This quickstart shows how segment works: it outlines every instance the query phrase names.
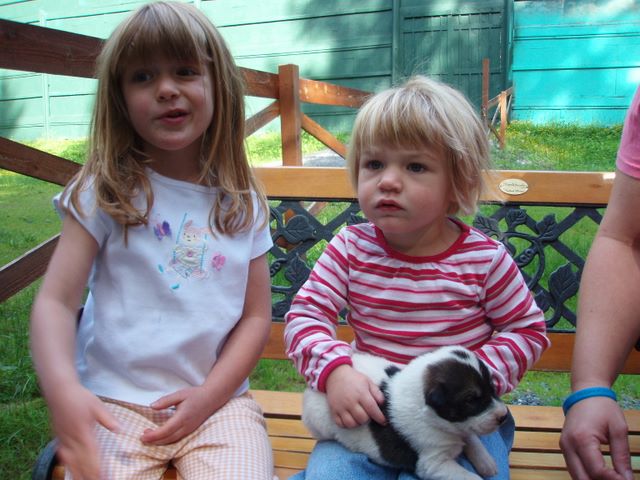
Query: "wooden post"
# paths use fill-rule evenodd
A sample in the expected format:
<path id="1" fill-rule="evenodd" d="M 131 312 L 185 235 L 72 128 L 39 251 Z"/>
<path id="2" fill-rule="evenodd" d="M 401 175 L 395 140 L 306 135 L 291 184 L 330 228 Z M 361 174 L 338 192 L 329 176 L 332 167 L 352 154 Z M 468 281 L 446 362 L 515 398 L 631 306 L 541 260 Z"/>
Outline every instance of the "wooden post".
<path id="1" fill-rule="evenodd" d="M 299 91 L 299 69 L 297 65 L 288 64 L 279 66 L 279 93 L 283 165 L 286 166 L 302 166 L 301 130 L 301 115 Z"/>
<path id="2" fill-rule="evenodd" d="M 502 91 L 499 95 L 500 121 L 499 149 L 504 149 L 505 145 L 506 131 L 508 120 L 508 108 L 507 110 L 508 95 L 506 91 Z"/>
<path id="3" fill-rule="evenodd" d="M 482 64 L 482 102 L 481 113 L 483 122 L 487 125 L 489 124 L 488 115 L 489 91 L 490 62 L 489 58 L 484 58 Z"/>

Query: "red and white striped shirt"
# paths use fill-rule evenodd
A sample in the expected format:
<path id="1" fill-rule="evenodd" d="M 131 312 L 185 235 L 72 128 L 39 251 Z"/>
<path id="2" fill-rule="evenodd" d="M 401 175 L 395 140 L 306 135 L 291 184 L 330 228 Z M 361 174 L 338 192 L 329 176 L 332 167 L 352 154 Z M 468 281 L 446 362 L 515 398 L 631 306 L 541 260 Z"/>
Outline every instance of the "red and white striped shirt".
<path id="1" fill-rule="evenodd" d="M 337 366 L 350 363 L 353 350 L 374 354 L 399 363 L 407 363 L 414 357 L 443 345 L 462 345 L 474 351 L 489 366 L 499 396 L 511 391 L 550 343 L 546 336 L 544 318 L 515 263 L 503 245 L 457 220 L 462 232 L 456 242 L 442 254 L 428 257 L 409 257 L 391 249 L 378 228 L 369 223 L 345 227 L 334 237 L 318 260 L 307 281 L 299 290 L 286 317 L 285 338 L 288 355 L 311 387 L 324 391 L 327 377 Z M 348 308 L 347 321 L 354 331 L 355 339 L 352 345 L 335 339 L 339 312 Z"/>

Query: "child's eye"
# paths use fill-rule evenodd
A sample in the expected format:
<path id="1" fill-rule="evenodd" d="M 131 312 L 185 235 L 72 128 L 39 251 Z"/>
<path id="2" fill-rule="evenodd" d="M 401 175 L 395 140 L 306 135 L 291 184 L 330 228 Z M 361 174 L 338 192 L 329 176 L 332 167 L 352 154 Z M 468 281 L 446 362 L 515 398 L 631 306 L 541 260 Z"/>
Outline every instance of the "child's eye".
<path id="1" fill-rule="evenodd" d="M 373 170 L 377 170 L 383 168 L 383 164 L 381 161 L 377 160 L 369 160 L 365 162 L 364 163 L 364 167 L 367 169 Z"/>
<path id="2" fill-rule="evenodd" d="M 419 173 L 423 172 L 427 169 L 426 168 L 423 164 L 417 163 L 410 163 L 407 167 L 408 170 L 415 173 Z"/>
<path id="3" fill-rule="evenodd" d="M 152 78 L 152 74 L 148 71 L 140 70 L 141 71 L 136 71 L 132 73 L 131 77 L 131 81 L 134 83 L 142 83 L 147 81 L 151 79 Z"/>
<path id="4" fill-rule="evenodd" d="M 188 77 L 192 76 L 196 76 L 200 74 L 199 69 L 192 67 L 184 66 L 186 67 L 182 67 L 177 70 L 177 75 L 180 76 Z"/>

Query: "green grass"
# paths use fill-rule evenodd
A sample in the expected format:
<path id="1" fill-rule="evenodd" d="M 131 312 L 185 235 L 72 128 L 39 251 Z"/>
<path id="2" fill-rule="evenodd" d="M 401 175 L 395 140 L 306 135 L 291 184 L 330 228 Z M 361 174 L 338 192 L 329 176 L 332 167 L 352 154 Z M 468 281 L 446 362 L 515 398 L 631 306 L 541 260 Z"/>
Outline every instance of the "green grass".
<path id="1" fill-rule="evenodd" d="M 50 437 L 46 407 L 41 399 L 28 348 L 28 325 L 29 311 L 38 283 L 31 286 L 0 305 L 0 452 L 0 470 L 6 477 L 22 480 L 28 479 L 37 453 Z M 507 147 L 501 151 L 494 148 L 493 155 L 495 168 L 513 169 L 609 171 L 613 169 L 622 126 L 609 128 L 579 127 L 568 125 L 534 126 L 530 124 L 515 122 L 509 126 L 507 133 Z M 3 265 L 15 259 L 59 231 L 60 222 L 52 207 L 51 197 L 62 188 L 0 169 L 0 208 L 3 218 L 0 228 L 0 261 Z M 509 402 L 531 401 L 558 406 L 569 390 L 569 377 L 564 374 L 530 372 L 515 391 L 506 397 Z M 302 391 L 305 385 L 289 361 L 262 360 L 251 376 L 252 388 Z M 250 161 L 255 165 L 278 163 L 281 153 L 278 134 L 267 134 L 249 138 L 247 144 Z M 33 146 L 79 162 L 83 161 L 86 145 L 85 141 L 59 141 L 55 142 L 36 142 Z M 640 381 L 632 376 L 621 376 L 615 386 L 622 403 L 637 409 L 640 396 Z M 587 253 L 595 227 L 586 224 L 569 242 L 580 245 L 581 252 Z M 303 133 L 303 150 L 305 154 L 324 149 L 323 145 Z M 320 247 L 307 255 L 310 261 L 314 261 L 320 253 Z M 343 142 L 349 137 L 346 133 L 338 136 Z"/>
<path id="2" fill-rule="evenodd" d="M 622 125 L 607 127 L 584 127 L 568 124 L 553 124 L 542 126 L 535 126 L 527 122 L 514 122 L 507 128 L 506 145 L 504 150 L 494 150 L 493 155 L 494 167 L 500 169 L 530 170 L 595 171 L 613 171 L 615 166 L 615 158 L 622 130 Z"/>
<path id="3" fill-rule="evenodd" d="M 253 136 L 248 138 L 246 144 L 248 157 L 251 164 L 258 167 L 262 164 L 281 164 L 282 152 L 280 141 L 280 134 L 276 132 L 270 132 L 255 137 Z M 320 141 L 303 131 L 301 135 L 302 143 L 302 153 L 305 155 L 319 151 L 326 148 Z M 348 134 L 344 133 L 340 133 L 336 137 L 343 142 L 347 142 Z"/>
<path id="4" fill-rule="evenodd" d="M 4 403 L 0 404 L 0 470 L 6 478 L 21 480 L 31 479 L 31 471 L 38 453 L 51 438 L 46 407 L 43 400 L 39 398 L 38 399 L 19 402 Z"/>

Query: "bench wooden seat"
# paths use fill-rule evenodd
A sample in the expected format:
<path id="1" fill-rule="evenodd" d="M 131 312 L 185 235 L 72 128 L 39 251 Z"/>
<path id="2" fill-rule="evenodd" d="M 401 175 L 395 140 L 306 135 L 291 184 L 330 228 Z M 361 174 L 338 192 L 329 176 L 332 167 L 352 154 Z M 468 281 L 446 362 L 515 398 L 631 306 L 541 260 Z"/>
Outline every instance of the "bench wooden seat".
<path id="1" fill-rule="evenodd" d="M 518 195 L 506 195 L 506 207 L 539 206 L 558 206 L 572 210 L 558 224 L 564 225 L 574 220 L 577 225 L 582 220 L 569 218 L 573 216 L 599 221 L 599 212 L 608 200 L 613 174 L 582 173 L 502 171 L 491 178 L 496 183 L 515 178 L 525 181 L 529 189 Z M 558 444 L 564 417 L 560 407 L 520 405 L 510 405 L 516 424 L 515 442 L 510 459 L 512 480 L 566 480 L 570 478 Z M 282 211 L 287 211 L 289 220 L 301 211 L 290 211 L 300 202 L 307 202 L 307 210 L 321 210 L 317 202 L 353 201 L 353 193 L 343 169 L 329 168 L 278 167 L 256 169 L 267 190 L 270 199 L 285 202 Z M 301 393 L 276 391 L 252 390 L 253 395 L 263 408 L 273 449 L 277 475 L 282 480 L 303 469 L 315 442 L 301 422 Z M 565 326 L 567 318 L 574 319 L 570 298 L 559 298 L 549 285 L 542 285 L 532 280 L 531 287 L 539 300 L 553 303 L 551 310 L 560 311 L 565 319 L 554 323 L 557 315 L 552 318 L 550 334 L 552 345 L 535 366 L 533 370 L 566 372 L 570 369 L 574 334 Z M 629 425 L 633 467 L 636 479 L 640 480 L 640 410 L 626 410 L 625 414 Z M 283 325 L 274 305 L 274 319 L 269 342 L 263 353 L 263 358 L 285 360 L 283 337 Z M 51 447 L 40 456 L 33 479 L 63 479 L 64 468 L 56 464 Z M 540 248 L 562 252 L 570 257 L 569 262 L 580 269 L 580 256 L 567 251 L 567 246 L 554 240 L 544 244 Z M 634 350 L 625 363 L 624 373 L 640 375 L 640 352 Z M 306 257 L 307 251 L 297 252 L 298 246 L 290 241 L 282 242 L 282 249 L 298 258 Z M 526 219 L 535 231 L 545 228 L 551 221 L 547 212 L 542 212 L 544 221 Z M 348 326 L 339 326 L 338 337 L 350 341 L 354 337 Z M 322 240 L 322 233 L 314 219 L 309 219 L 315 240 Z M 176 479 L 176 471 L 170 468 L 163 478 Z M 497 219 L 504 222 L 509 212 L 499 212 Z M 483 201 L 490 204 L 498 199 L 494 196 L 487 196 Z M 296 280 L 291 290 L 284 294 L 293 294 L 300 283 Z M 274 287 L 274 294 L 282 295 L 285 289 Z M 524 276 L 533 278 L 536 274 L 530 271 Z M 547 279 L 554 273 L 544 272 Z M 289 261 L 282 256 L 282 262 Z"/>
<path id="2" fill-rule="evenodd" d="M 514 447 L 510 456 L 512 480 L 538 479 L 543 480 L 570 480 L 558 443 L 562 424 L 564 418 L 560 407 L 510 405 L 510 409 L 514 417 L 517 427 L 514 443 Z M 253 390 L 252 394 L 261 405 L 264 411 L 273 450 L 277 477 L 284 480 L 305 467 L 307 458 L 315 443 L 300 419 L 302 404 L 302 393 L 258 390 Z M 626 410 L 625 414 L 630 428 L 630 442 L 633 459 L 633 466 L 636 478 L 640 478 L 640 410 Z M 64 469 L 60 466 L 56 466 L 52 479 L 60 480 L 64 479 Z M 171 469 L 165 474 L 164 479 L 176 479 L 176 472 Z"/>
<path id="3" fill-rule="evenodd" d="M 530 406 L 511 405 L 510 409 L 515 419 L 517 427 L 514 447 L 510 457 L 512 480 L 524 479 L 569 479 L 564 460 L 558 446 L 561 426 L 564 418 L 560 407 Z M 252 393 L 264 409 L 272 444 L 277 471 L 280 479 L 284 479 L 304 467 L 308 454 L 315 443 L 302 424 L 299 416 L 301 412 L 301 394 L 297 393 L 257 390 Z M 625 413 L 631 429 L 630 441 L 634 459 L 634 469 L 640 478 L 640 411 L 628 409 Z"/>

